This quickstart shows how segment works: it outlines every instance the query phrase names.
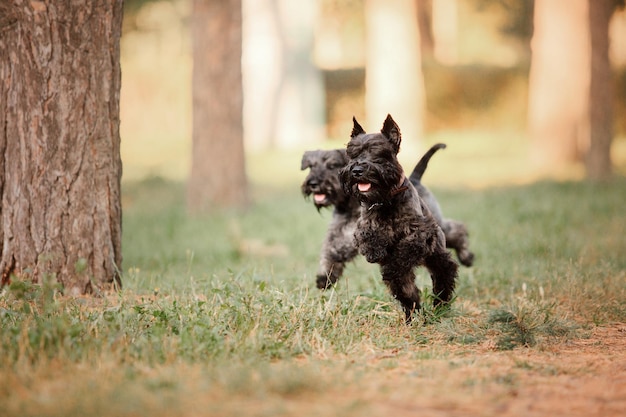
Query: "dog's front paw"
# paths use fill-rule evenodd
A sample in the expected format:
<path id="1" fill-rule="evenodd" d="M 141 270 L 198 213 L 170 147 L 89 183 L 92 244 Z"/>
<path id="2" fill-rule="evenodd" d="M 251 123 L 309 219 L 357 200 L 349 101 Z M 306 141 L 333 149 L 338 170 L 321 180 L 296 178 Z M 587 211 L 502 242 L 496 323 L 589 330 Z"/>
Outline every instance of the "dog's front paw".
<path id="1" fill-rule="evenodd" d="M 324 290 L 328 289 L 334 285 L 335 281 L 333 281 L 331 277 L 323 274 L 317 276 L 316 283 L 317 288 L 321 290 Z"/>

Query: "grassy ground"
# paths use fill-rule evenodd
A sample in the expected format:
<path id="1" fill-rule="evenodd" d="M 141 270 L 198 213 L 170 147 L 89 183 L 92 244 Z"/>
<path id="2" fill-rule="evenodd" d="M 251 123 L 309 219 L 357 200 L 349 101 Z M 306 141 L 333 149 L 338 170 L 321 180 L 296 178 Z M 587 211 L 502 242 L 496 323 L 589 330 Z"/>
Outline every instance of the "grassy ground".
<path id="1" fill-rule="evenodd" d="M 444 141 L 450 146 L 430 164 L 425 181 L 436 193 L 447 215 L 468 222 L 477 262 L 472 269 L 461 268 L 456 302 L 445 316 L 436 317 L 428 307 L 412 326 L 403 325 L 403 314 L 381 282 L 377 268 L 360 259 L 347 268 L 343 281 L 332 291 L 321 293 L 313 286 L 320 245 L 331 213 L 318 213 L 298 194 L 300 150 L 253 155 L 247 162 L 256 204 L 246 212 L 223 212 L 200 218 L 186 217 L 183 184 L 156 178 L 136 182 L 147 175 L 183 179 L 189 171 L 191 112 L 189 40 L 186 30 L 170 21 L 190 14 L 184 3 L 150 3 L 168 22 L 153 34 L 155 19 L 142 19 L 147 26 L 123 36 L 122 51 L 124 78 L 121 100 L 122 154 L 125 180 L 123 202 L 123 291 L 102 298 L 60 298 L 53 284 L 36 287 L 17 283 L 0 295 L 0 417 L 165 416 L 415 416 L 555 416 L 622 415 L 626 405 L 626 305 L 626 223 L 624 215 L 626 179 L 599 186 L 580 182 L 533 182 L 538 178 L 527 169 L 525 139 L 517 133 L 439 133 L 428 142 Z M 613 145 L 618 172 L 626 176 L 626 139 Z M 401 156 L 406 167 L 421 150 L 405 141 Z M 506 126 L 491 111 L 482 111 L 483 127 Z M 428 293 L 429 278 L 420 270 L 417 283 Z M 580 166 L 559 178 L 580 179 Z"/>
<path id="2" fill-rule="evenodd" d="M 313 286 L 318 254 L 330 213 L 319 213 L 299 195 L 300 172 L 287 175 L 284 184 L 270 184 L 263 178 L 269 155 L 249 162 L 255 203 L 250 210 L 193 218 L 185 216 L 183 184 L 160 179 L 124 184 L 124 290 L 102 298 L 66 299 L 55 293 L 54 285 L 35 287 L 16 283 L 0 297 L 0 416 L 77 416 L 330 415 L 345 416 L 394 414 L 399 415 L 554 415 L 555 410 L 565 410 L 571 415 L 620 415 L 626 396 L 626 370 L 622 360 L 626 344 L 626 223 L 624 216 L 626 181 L 622 178 L 606 184 L 543 181 L 528 185 L 487 187 L 477 190 L 438 183 L 433 188 L 448 216 L 468 222 L 477 262 L 473 269 L 461 268 L 456 302 L 445 316 L 436 316 L 428 306 L 411 327 L 403 325 L 403 313 L 382 284 L 377 268 L 360 259 L 348 267 L 343 280 L 334 290 L 321 293 Z M 418 283 L 428 295 L 430 283 L 425 271 L 419 271 Z"/>

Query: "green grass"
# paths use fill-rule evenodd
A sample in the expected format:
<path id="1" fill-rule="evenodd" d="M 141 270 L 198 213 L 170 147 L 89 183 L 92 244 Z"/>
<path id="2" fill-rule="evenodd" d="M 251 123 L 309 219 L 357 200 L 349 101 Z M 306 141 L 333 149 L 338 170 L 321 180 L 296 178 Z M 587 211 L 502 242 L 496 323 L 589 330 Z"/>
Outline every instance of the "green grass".
<path id="1" fill-rule="evenodd" d="M 594 325 L 626 321 L 626 224 L 622 210 L 626 195 L 626 180 L 619 179 L 607 184 L 541 182 L 525 186 L 490 188 L 479 191 L 434 187 L 447 215 L 468 223 L 477 265 L 461 269 L 456 302 L 443 315 L 428 306 L 409 328 L 403 324 L 403 313 L 381 282 L 377 268 L 360 259 L 348 266 L 344 278 L 334 290 L 320 293 L 313 284 L 319 249 L 331 213 L 318 214 L 300 194 L 297 185 L 288 188 L 254 185 L 254 205 L 247 211 L 225 211 L 201 217 L 187 217 L 184 206 L 184 185 L 159 179 L 124 185 L 123 291 L 103 298 L 62 298 L 52 283 L 40 287 L 15 282 L 0 298 L 0 376 L 5 382 L 0 390 L 0 414 L 4 416 L 157 415 L 238 414 L 225 404 L 255 404 L 272 398 L 267 414 L 289 415 L 284 401 L 295 396 L 321 394 L 334 387 L 359 385 L 362 377 L 401 369 L 396 356 L 403 353 L 421 365 L 450 356 L 449 348 L 469 348 L 491 342 L 499 349 L 541 349 L 554 341 L 582 337 Z M 419 270 L 418 283 L 428 299 L 430 282 L 425 271 Z M 200 396 L 206 409 L 194 413 L 191 399 Z M 377 365 L 366 365 L 371 358 L 382 358 Z"/>

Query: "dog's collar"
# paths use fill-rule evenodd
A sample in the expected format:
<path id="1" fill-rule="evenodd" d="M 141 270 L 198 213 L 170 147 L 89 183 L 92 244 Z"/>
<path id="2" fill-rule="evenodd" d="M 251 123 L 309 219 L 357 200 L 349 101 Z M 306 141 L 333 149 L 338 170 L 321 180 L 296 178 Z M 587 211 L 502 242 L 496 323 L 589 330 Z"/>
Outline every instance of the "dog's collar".
<path id="1" fill-rule="evenodd" d="M 377 202 L 379 203 L 374 203 L 370 205 L 367 209 L 369 211 L 370 211 L 375 208 L 379 206 L 383 206 L 385 204 L 381 202 Z"/>
<path id="2" fill-rule="evenodd" d="M 390 193 L 391 197 L 396 196 L 396 195 L 405 191 L 408 190 L 409 186 L 406 182 L 407 178 L 403 175 L 400 180 L 399 184 L 396 188 L 392 189 Z"/>
<path id="3" fill-rule="evenodd" d="M 394 197 L 399 194 L 409 189 L 409 185 L 407 183 L 407 178 L 403 175 L 400 180 L 397 187 L 393 188 L 390 192 L 390 197 Z M 386 202 L 380 202 L 374 203 L 368 206 L 367 210 L 370 211 L 376 208 L 376 207 L 383 206 L 387 203 L 387 204 L 391 204 L 391 200 Z"/>

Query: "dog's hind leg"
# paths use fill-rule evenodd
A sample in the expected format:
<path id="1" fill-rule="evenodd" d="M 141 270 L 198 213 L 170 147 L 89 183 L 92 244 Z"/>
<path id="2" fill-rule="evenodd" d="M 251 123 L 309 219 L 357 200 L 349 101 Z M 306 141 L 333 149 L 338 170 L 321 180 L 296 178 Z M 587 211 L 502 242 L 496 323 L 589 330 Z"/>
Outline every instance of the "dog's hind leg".
<path id="1" fill-rule="evenodd" d="M 443 250 L 426 257 L 424 264 L 430 273 L 433 285 L 434 305 L 436 307 L 449 302 L 452 298 L 456 282 L 458 267 L 457 263 L 453 259 L 448 251 Z"/>
<path id="2" fill-rule="evenodd" d="M 443 219 L 441 226 L 445 234 L 447 247 L 455 250 L 459 261 L 465 266 L 469 267 L 473 265 L 474 259 L 474 254 L 469 249 L 469 234 L 465 225 L 459 221 L 448 219 Z"/>

